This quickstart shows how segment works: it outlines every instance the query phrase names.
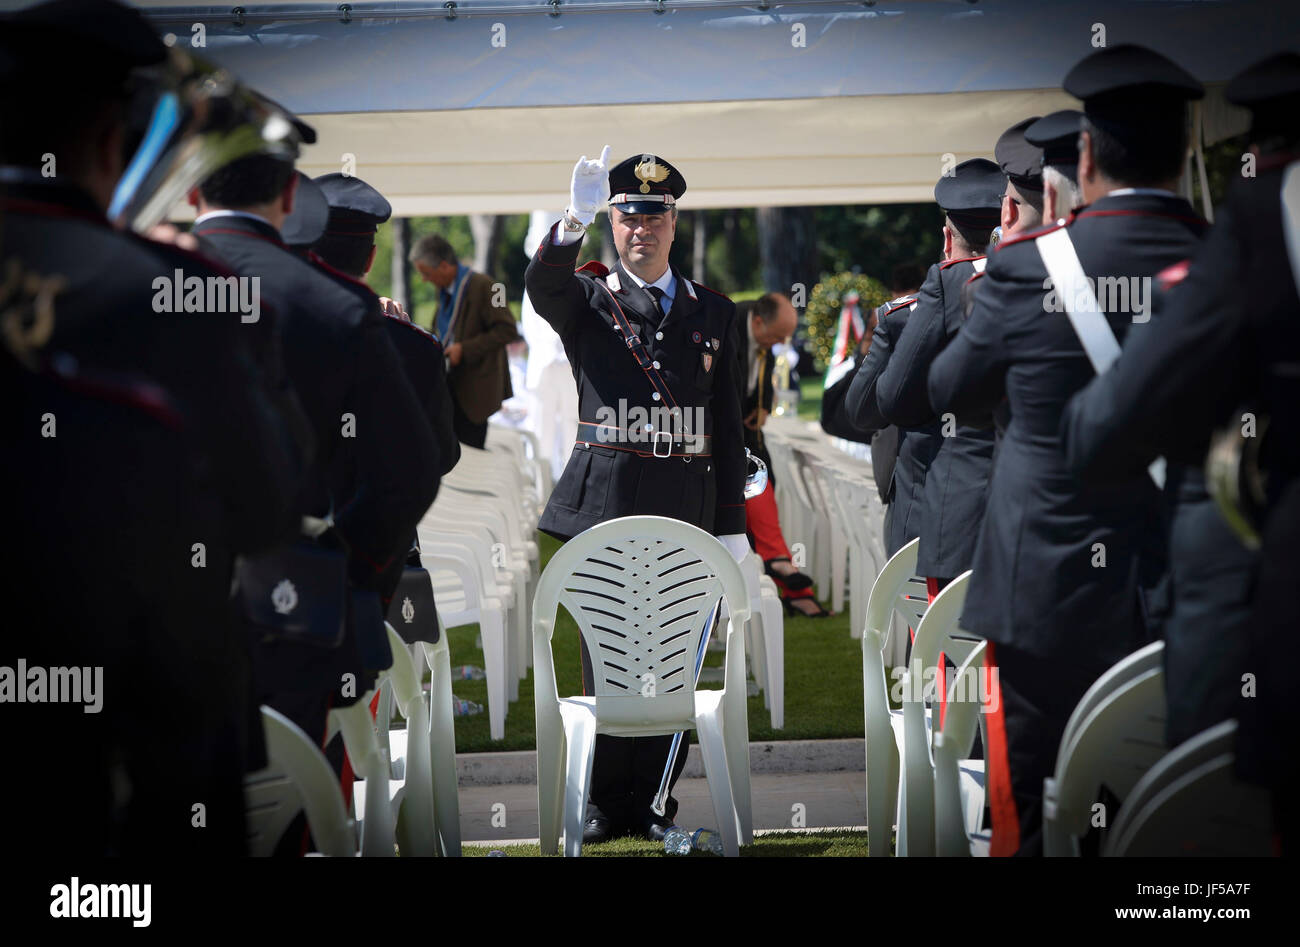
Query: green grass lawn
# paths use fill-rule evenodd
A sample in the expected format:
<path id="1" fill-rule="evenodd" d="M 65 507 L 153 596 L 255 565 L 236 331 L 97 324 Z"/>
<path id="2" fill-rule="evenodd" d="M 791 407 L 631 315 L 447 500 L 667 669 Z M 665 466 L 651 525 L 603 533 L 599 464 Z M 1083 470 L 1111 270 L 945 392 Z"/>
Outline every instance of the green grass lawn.
<path id="1" fill-rule="evenodd" d="M 801 377 L 799 381 L 800 395 L 798 410 L 798 417 L 802 420 L 820 421 L 823 389 L 823 378 L 821 374 L 805 377 Z"/>
<path id="2" fill-rule="evenodd" d="M 761 694 L 748 699 L 750 740 L 770 740 L 861 737 L 863 732 L 860 642 L 850 639 L 848 610 L 827 619 L 785 617 L 785 728 L 773 731 Z M 486 681 L 454 680 L 452 689 L 457 696 L 485 706 L 483 714 L 455 718 L 457 752 L 535 749 L 535 727 L 532 671 L 519 685 L 519 700 L 510 705 L 503 741 L 492 741 L 489 736 Z M 569 615 L 561 609 L 552 642 L 559 694 L 578 695 L 582 691 L 578 628 Z M 483 652 L 474 646 L 478 626 L 467 626 L 449 631 L 452 666 L 471 664 L 483 668 Z M 538 534 L 542 569 L 560 544 L 549 536 Z M 723 652 L 709 652 L 705 666 L 722 666 Z"/>
<path id="3" fill-rule="evenodd" d="M 741 857 L 863 857 L 868 855 L 866 832 L 813 832 L 809 833 L 779 833 L 756 836 L 752 845 L 741 847 Z M 677 857 L 666 855 L 661 844 L 633 838 L 621 838 L 606 843 L 582 846 L 582 856 L 605 857 Z M 503 845 L 499 850 L 505 852 L 507 857 L 541 857 L 540 845 Z M 469 857 L 486 857 L 492 849 L 488 846 L 464 844 L 462 854 Z M 702 852 L 692 852 L 689 857 L 714 857 Z"/>

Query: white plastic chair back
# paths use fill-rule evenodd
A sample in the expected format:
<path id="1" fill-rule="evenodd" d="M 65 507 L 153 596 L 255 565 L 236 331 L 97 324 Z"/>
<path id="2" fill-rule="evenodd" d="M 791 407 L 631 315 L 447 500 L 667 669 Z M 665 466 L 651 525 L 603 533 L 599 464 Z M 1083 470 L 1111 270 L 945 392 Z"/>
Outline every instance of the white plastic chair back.
<path id="1" fill-rule="evenodd" d="M 862 640 L 866 758 L 867 814 L 869 854 L 886 857 L 890 851 L 890 833 L 894 823 L 899 795 L 899 740 L 889 702 L 889 688 L 882 654 L 895 611 L 914 626 L 919 623 L 927 604 L 924 581 L 914 577 L 919 540 L 913 540 L 891 558 L 875 581 L 868 602 Z"/>
<path id="2" fill-rule="evenodd" d="M 336 776 L 320 749 L 288 717 L 265 705 L 261 710 L 269 766 L 245 779 L 246 814 L 249 855 L 266 857 L 272 854 L 287 828 L 299 811 L 303 811 L 318 851 L 334 857 L 356 856 L 357 846 L 354 825 L 349 819 Z"/>
<path id="3" fill-rule="evenodd" d="M 1243 856 L 1264 857 L 1272 854 L 1272 798 L 1264 788 L 1239 782 L 1233 775 L 1237 722 L 1230 719 L 1199 733 L 1161 758 L 1139 781 L 1128 796 L 1102 852 L 1109 856 L 1154 857 L 1189 856 L 1239 857 Z"/>
<path id="4" fill-rule="evenodd" d="M 959 666 L 949 689 L 950 698 L 941 731 L 934 733 L 933 738 L 936 854 L 942 857 L 965 857 L 971 855 L 973 847 L 988 842 L 986 838 L 975 839 L 983 811 L 984 789 L 982 761 L 966 761 L 967 765 L 963 770 L 963 760 L 968 757 L 980 722 L 981 706 L 978 701 L 952 699 L 958 693 L 957 681 L 969 681 L 983 669 L 987 643 L 981 641 Z"/>
<path id="5" fill-rule="evenodd" d="M 902 678 L 902 704 L 904 723 L 903 791 L 905 795 L 905 819 L 898 827 L 898 853 L 915 857 L 935 855 L 935 809 L 933 763 L 930 748 L 930 734 L 937 725 L 939 655 L 943 654 L 958 664 L 964 662 L 982 642 L 981 638 L 961 630 L 958 623 L 972 573 L 967 571 L 947 585 L 929 606 L 916 629 L 910 660 Z M 933 710 L 925 705 L 933 702 Z"/>
<path id="6" fill-rule="evenodd" d="M 534 606 L 535 707 L 537 723 L 539 818 L 543 852 L 554 852 L 563 816 L 567 855 L 580 854 L 583 798 L 590 780 L 593 741 L 596 732 L 621 736 L 660 735 L 697 728 L 720 833 L 729 855 L 751 834 L 745 678 L 744 628 L 751 611 L 741 568 L 716 538 L 690 524 L 663 517 L 641 516 L 615 519 L 596 525 L 570 540 L 550 560 L 539 581 Z M 551 641 L 558 608 L 562 603 L 578 625 L 593 662 L 595 694 L 587 698 L 560 698 L 556 688 Z M 724 597 L 730 618 L 722 691 L 695 691 L 695 659 L 713 609 Z"/>
<path id="7" fill-rule="evenodd" d="M 407 645 L 390 624 L 386 624 L 390 647 L 394 659 L 388 675 L 394 702 L 398 711 L 407 722 L 401 785 L 392 795 L 398 847 L 402 856 L 433 856 L 437 851 L 430 755 L 429 714 L 420 678 Z M 388 719 L 380 718 L 378 722 L 382 731 L 388 730 Z"/>
<path id="8" fill-rule="evenodd" d="M 700 640 L 716 603 L 725 594 L 732 623 L 741 628 L 749 616 L 749 601 L 740 567 L 716 538 L 689 524 L 666 517 L 625 517 L 597 525 L 569 541 L 552 558 L 538 586 L 534 609 L 544 633 L 547 656 L 557 603 L 563 605 L 578 625 L 592 659 L 598 719 L 622 727 L 646 726 L 648 735 L 686 729 L 694 712 L 695 659 Z M 744 694 L 744 666 L 741 654 L 739 689 Z M 555 700 L 559 695 L 545 695 L 537 688 L 537 700 Z"/>
<path id="9" fill-rule="evenodd" d="M 1159 661 L 1161 642 L 1124 659 L 1130 666 L 1112 676 L 1109 671 L 1093 688 L 1103 692 L 1099 700 L 1090 690 L 1081 701 L 1091 708 L 1062 743 L 1053 776 L 1044 780 L 1043 814 L 1044 854 L 1050 856 L 1079 855 L 1079 839 L 1090 830 L 1094 814 L 1093 807 L 1103 786 L 1122 803 L 1140 778 L 1163 756 L 1166 706 L 1163 671 Z M 1106 829 L 1113 825 L 1116 812 L 1106 812 Z M 1135 665 L 1147 668 L 1134 676 L 1127 672 Z"/>

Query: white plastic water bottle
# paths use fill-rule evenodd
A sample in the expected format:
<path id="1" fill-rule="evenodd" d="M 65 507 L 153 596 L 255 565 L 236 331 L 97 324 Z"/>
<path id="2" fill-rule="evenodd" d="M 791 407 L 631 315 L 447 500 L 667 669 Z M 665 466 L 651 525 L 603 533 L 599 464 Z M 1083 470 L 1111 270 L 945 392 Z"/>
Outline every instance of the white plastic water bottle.
<path id="1" fill-rule="evenodd" d="M 723 844 L 720 835 L 715 831 L 700 827 L 691 837 L 691 843 L 693 848 L 698 851 L 705 851 L 718 856 L 723 855 Z"/>
<path id="2" fill-rule="evenodd" d="M 684 829 L 674 824 L 669 827 L 665 834 L 664 841 L 664 846 L 666 854 L 681 855 L 687 855 L 692 849 L 692 835 Z"/>

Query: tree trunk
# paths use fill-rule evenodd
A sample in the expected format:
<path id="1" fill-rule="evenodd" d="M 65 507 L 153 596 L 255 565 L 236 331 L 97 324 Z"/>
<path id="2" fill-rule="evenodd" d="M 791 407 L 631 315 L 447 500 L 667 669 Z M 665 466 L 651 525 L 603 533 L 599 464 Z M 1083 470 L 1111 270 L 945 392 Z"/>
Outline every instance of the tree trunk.
<path id="1" fill-rule="evenodd" d="M 410 218 L 400 217 L 392 220 L 392 233 L 391 290 L 392 296 L 409 314 L 411 291 L 409 264 L 407 259 L 410 248 Z"/>
<path id="2" fill-rule="evenodd" d="M 500 215 L 490 214 L 470 214 L 468 218 L 475 249 L 474 259 L 472 269 L 482 273 L 491 273 L 496 259 L 502 231 L 504 218 Z"/>
<path id="3" fill-rule="evenodd" d="M 763 282 L 766 290 L 792 294 L 796 285 L 803 284 L 806 295 L 818 280 L 819 269 L 813 209 L 809 207 L 774 207 L 757 209 L 756 218 Z"/>

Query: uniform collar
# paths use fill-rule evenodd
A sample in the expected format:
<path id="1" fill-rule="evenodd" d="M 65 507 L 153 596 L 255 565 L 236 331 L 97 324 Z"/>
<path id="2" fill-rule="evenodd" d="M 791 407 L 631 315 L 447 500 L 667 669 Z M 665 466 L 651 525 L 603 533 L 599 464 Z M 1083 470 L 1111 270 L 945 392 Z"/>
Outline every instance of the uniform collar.
<path id="1" fill-rule="evenodd" d="M 236 231 L 271 241 L 280 246 L 284 247 L 279 231 L 266 220 L 260 216 L 245 212 L 226 210 L 218 210 L 201 215 L 196 221 L 193 229 L 196 234 L 210 233 L 216 231 Z"/>

